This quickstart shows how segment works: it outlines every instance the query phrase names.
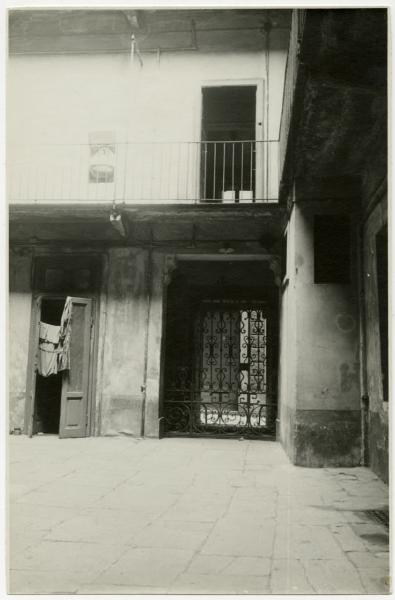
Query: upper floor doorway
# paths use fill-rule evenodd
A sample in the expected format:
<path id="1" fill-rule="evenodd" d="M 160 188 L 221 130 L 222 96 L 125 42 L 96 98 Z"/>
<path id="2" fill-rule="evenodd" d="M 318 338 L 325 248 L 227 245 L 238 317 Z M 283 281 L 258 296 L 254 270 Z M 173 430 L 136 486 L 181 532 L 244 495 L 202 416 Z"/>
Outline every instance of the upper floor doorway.
<path id="1" fill-rule="evenodd" d="M 261 113 L 263 106 L 263 84 L 258 82 L 254 85 L 249 84 L 231 85 L 210 85 L 202 87 L 201 152 L 201 198 L 210 201 L 236 202 L 251 201 L 262 196 L 262 170 L 264 149 L 262 140 L 263 118 Z"/>

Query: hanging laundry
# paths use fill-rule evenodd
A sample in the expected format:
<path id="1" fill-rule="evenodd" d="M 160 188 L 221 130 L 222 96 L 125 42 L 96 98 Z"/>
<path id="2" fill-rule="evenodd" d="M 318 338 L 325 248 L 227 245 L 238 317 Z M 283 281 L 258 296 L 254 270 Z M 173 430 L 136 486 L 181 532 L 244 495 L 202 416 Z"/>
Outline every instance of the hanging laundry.
<path id="1" fill-rule="evenodd" d="M 58 358 L 57 365 L 58 371 L 66 370 L 70 369 L 70 344 L 71 332 L 72 310 L 72 298 L 67 296 L 61 319 L 59 335 Z"/>
<path id="2" fill-rule="evenodd" d="M 39 323 L 39 347 L 37 369 L 39 374 L 45 377 L 58 373 L 58 351 L 60 327 L 42 322 Z"/>
<path id="3" fill-rule="evenodd" d="M 60 326 L 56 325 L 48 324 L 40 321 L 39 328 L 39 339 L 45 342 L 50 342 L 54 344 L 59 344 L 59 338 Z"/>

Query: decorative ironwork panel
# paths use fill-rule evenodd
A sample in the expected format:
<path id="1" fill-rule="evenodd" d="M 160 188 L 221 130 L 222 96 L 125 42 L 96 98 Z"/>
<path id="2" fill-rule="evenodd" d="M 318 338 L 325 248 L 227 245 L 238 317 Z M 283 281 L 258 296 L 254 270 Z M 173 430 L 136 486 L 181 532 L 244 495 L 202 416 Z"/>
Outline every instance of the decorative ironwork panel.
<path id="1" fill-rule="evenodd" d="M 173 378 L 166 387 L 164 420 L 166 434 L 205 434 L 250 435 L 255 436 L 273 434 L 275 429 L 276 409 L 275 399 L 267 387 L 267 371 L 268 321 L 263 306 L 256 305 L 252 307 L 228 302 L 203 303 L 195 321 L 194 332 L 194 354 L 188 365 L 177 365 L 172 372 Z"/>

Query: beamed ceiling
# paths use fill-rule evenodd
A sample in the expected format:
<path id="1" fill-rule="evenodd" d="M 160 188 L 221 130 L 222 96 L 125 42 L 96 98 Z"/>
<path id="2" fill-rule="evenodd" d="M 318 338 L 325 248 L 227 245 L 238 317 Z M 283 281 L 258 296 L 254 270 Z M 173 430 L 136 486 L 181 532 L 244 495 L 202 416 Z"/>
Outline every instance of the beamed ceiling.
<path id="1" fill-rule="evenodd" d="M 282 9 L 257 10 L 253 9 L 145 10 L 10 10 L 9 17 L 10 54 L 29 53 L 79 53 L 102 52 L 130 52 L 130 34 L 134 34 L 141 52 L 199 50 L 207 52 L 214 51 L 253 51 L 262 50 L 265 46 L 264 27 L 268 22 L 281 39 L 286 39 L 290 28 L 291 11 Z"/>

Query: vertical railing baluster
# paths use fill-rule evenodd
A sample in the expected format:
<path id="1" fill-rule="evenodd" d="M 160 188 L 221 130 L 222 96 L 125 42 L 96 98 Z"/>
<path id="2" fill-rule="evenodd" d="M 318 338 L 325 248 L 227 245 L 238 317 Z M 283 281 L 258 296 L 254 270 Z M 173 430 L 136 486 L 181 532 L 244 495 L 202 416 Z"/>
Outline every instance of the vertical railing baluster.
<path id="1" fill-rule="evenodd" d="M 117 188 L 118 165 L 118 146 L 114 145 L 114 161 L 113 168 L 112 181 L 109 181 L 107 184 L 108 191 L 105 199 L 114 201 L 115 198 L 117 198 L 117 193 L 118 187 Z"/>
<path id="2" fill-rule="evenodd" d="M 178 200 L 180 196 L 180 175 L 181 167 L 180 169 L 181 163 L 181 151 L 180 153 L 181 147 L 181 143 L 178 143 L 177 146 L 177 182 L 176 199 Z"/>
<path id="3" fill-rule="evenodd" d="M 71 189 L 71 198 L 73 198 L 75 194 L 76 187 L 78 187 L 77 177 L 78 169 L 78 165 L 81 160 L 81 148 L 78 144 L 77 148 L 76 157 L 74 163 L 73 169 L 73 173 Z"/>
<path id="4" fill-rule="evenodd" d="M 204 142 L 204 200 L 208 199 L 207 198 L 207 142 Z"/>
<path id="5" fill-rule="evenodd" d="M 243 174 L 244 168 L 244 142 L 241 142 L 241 179 L 240 190 L 243 190 L 243 178 L 244 172 Z"/>
<path id="6" fill-rule="evenodd" d="M 144 142 L 142 146 L 142 160 L 140 168 L 141 178 L 139 198 L 139 202 L 144 202 L 145 197 L 146 183 L 147 175 L 146 171 L 147 167 L 147 146 L 148 146 L 147 142 Z"/>
<path id="7" fill-rule="evenodd" d="M 84 180 L 85 188 L 84 192 L 86 197 L 89 201 L 89 195 L 88 191 L 89 187 L 89 154 L 90 150 L 88 145 L 80 145 L 80 160 L 78 161 L 76 179 L 76 186 L 75 195 L 77 200 L 82 194 L 82 166 L 85 166 L 86 171 Z"/>
<path id="8" fill-rule="evenodd" d="M 169 161 L 169 165 L 167 173 L 167 180 L 168 178 L 167 185 L 167 200 L 171 199 L 170 198 L 170 194 L 171 174 L 171 144 L 170 142 L 169 149 L 168 157 Z"/>
<path id="9" fill-rule="evenodd" d="M 65 169 L 64 165 L 62 165 L 61 170 L 61 184 L 60 197 L 60 201 L 63 201 L 64 199 L 64 192 L 65 174 Z"/>
<path id="10" fill-rule="evenodd" d="M 43 169 L 43 197 L 44 201 L 46 199 L 47 189 L 47 171 L 45 163 L 44 162 Z"/>
<path id="11" fill-rule="evenodd" d="M 38 175 L 40 167 L 40 163 L 36 163 L 34 171 L 34 180 L 33 193 L 34 199 L 38 200 L 39 199 L 38 186 L 38 181 L 39 177 Z"/>
<path id="12" fill-rule="evenodd" d="M 95 201 L 97 201 L 98 200 L 99 184 L 100 177 L 99 172 L 99 170 L 97 170 L 96 180 L 95 191 Z"/>
<path id="13" fill-rule="evenodd" d="M 163 201 L 162 194 L 162 181 L 163 161 L 163 144 L 160 144 L 159 149 L 159 159 L 158 164 L 159 162 L 158 175 L 159 178 L 158 183 L 158 197 L 161 202 Z"/>
<path id="14" fill-rule="evenodd" d="M 186 157 L 185 178 L 185 200 L 189 200 L 189 193 L 188 193 L 190 177 L 189 171 L 190 155 L 191 144 L 188 142 L 184 145 L 186 145 Z"/>
<path id="15" fill-rule="evenodd" d="M 68 199 L 67 190 L 70 178 L 66 175 L 69 173 L 69 164 L 70 158 L 68 157 L 66 162 L 66 157 L 62 157 L 62 160 L 64 160 L 64 163 L 62 169 L 63 173 L 62 174 L 63 181 L 62 190 L 62 200 L 66 200 Z"/>
<path id="16" fill-rule="evenodd" d="M 232 143 L 232 184 L 231 189 L 234 190 L 234 181 L 235 159 L 235 145 L 233 141 Z"/>
<path id="17" fill-rule="evenodd" d="M 15 169 L 16 180 L 15 184 L 16 192 L 16 198 L 20 201 L 22 198 L 22 188 L 21 188 L 23 177 L 23 173 L 24 171 L 23 166 L 23 162 L 20 162 L 17 166 L 16 171 Z"/>
<path id="18" fill-rule="evenodd" d="M 252 140 L 250 143 L 250 184 L 249 189 L 253 192 L 254 192 L 253 179 L 253 146 L 254 142 Z M 252 193 L 252 198 L 254 198 L 254 193 Z"/>
<path id="19" fill-rule="evenodd" d="M 75 155 L 72 163 L 71 164 L 69 180 L 69 190 L 68 197 L 69 201 L 72 197 L 73 191 L 73 181 L 75 174 L 75 164 L 76 156 L 78 159 L 78 146 L 76 146 Z"/>
<path id="20" fill-rule="evenodd" d="M 91 150 L 89 145 L 81 145 L 81 151 L 83 154 L 83 161 L 80 161 L 79 166 L 78 178 L 78 182 L 77 199 L 80 197 L 86 197 L 90 200 L 90 173 L 89 169 L 90 161 L 90 154 Z"/>
<path id="21" fill-rule="evenodd" d="M 26 187 L 25 195 L 27 202 L 29 199 L 30 177 L 31 165 L 31 157 L 29 157 L 29 159 L 27 163 L 26 174 L 26 184 L 25 189 Z"/>
<path id="22" fill-rule="evenodd" d="M 225 189 L 225 171 L 226 153 L 226 144 L 224 141 L 223 146 L 223 165 L 222 184 L 222 193 L 224 193 Z"/>
<path id="23" fill-rule="evenodd" d="M 120 160 L 119 155 L 121 147 L 121 144 L 114 144 L 114 165 L 113 170 L 112 193 L 112 200 L 113 202 L 117 199 L 118 195 L 118 191 L 119 167 Z"/>
<path id="24" fill-rule="evenodd" d="M 33 150 L 31 147 L 29 154 L 28 162 L 27 177 L 26 196 L 26 200 L 30 200 L 30 182 L 32 170 L 32 160 Z"/>
<path id="25" fill-rule="evenodd" d="M 72 164 L 71 164 L 69 180 L 69 194 L 68 199 L 71 199 L 72 195 L 73 185 L 73 181 L 75 165 L 75 157 Z M 77 152 L 75 152 L 76 157 L 77 156 Z"/>
<path id="26" fill-rule="evenodd" d="M 24 173 L 24 170 L 23 165 L 24 167 L 23 160 L 22 162 L 19 166 L 21 168 L 19 168 L 18 187 L 18 199 L 20 200 L 24 199 L 22 198 L 23 192 L 23 184 L 24 178 L 22 174 Z"/>
<path id="27" fill-rule="evenodd" d="M 136 149 L 135 144 L 130 143 L 127 147 L 128 158 L 127 159 L 127 185 L 129 190 L 130 198 L 131 200 L 136 201 L 137 197 L 136 184 L 136 161 L 137 163 L 136 154 Z"/>
<path id="28" fill-rule="evenodd" d="M 266 195 L 266 201 L 268 201 L 269 197 L 268 189 L 269 191 L 268 184 L 269 177 L 268 162 L 269 142 L 265 142 L 266 145 L 264 150 L 265 156 L 265 171 L 266 175 L 265 188 L 266 192 L 265 197 Z"/>
<path id="29" fill-rule="evenodd" d="M 78 146 L 76 146 L 75 155 L 71 164 L 70 170 L 69 185 L 69 200 L 72 198 L 73 194 L 73 185 L 75 170 L 75 160 L 77 156 L 78 158 Z"/>
<path id="30" fill-rule="evenodd" d="M 29 164 L 27 156 L 23 156 L 23 163 L 22 161 L 20 176 L 21 174 L 20 181 L 20 199 L 24 201 L 26 194 L 27 178 L 28 168 L 28 164 Z"/>
<path id="31" fill-rule="evenodd" d="M 195 185 L 195 194 L 194 192 L 196 202 L 201 200 L 202 191 L 201 188 L 201 170 L 202 166 L 201 147 L 201 142 L 197 142 L 193 144 L 193 148 L 196 149 L 196 162 Z"/>
<path id="32" fill-rule="evenodd" d="M 26 174 L 25 193 L 24 191 L 25 196 L 24 200 L 29 200 L 29 184 L 30 174 L 31 156 L 29 153 L 27 158 L 26 165 Z"/>
<path id="33" fill-rule="evenodd" d="M 56 165 L 55 175 L 54 182 L 54 200 L 59 200 L 60 196 L 61 182 L 61 168 L 57 162 Z M 56 155 L 56 159 L 58 162 L 58 158 Z M 55 152 L 56 154 L 56 149 Z"/>
<path id="34" fill-rule="evenodd" d="M 217 151 L 216 145 L 217 145 L 215 141 L 214 143 L 214 147 L 213 166 L 213 192 L 212 199 L 215 199 L 215 192 L 216 174 L 216 149 Z"/>
<path id="35" fill-rule="evenodd" d="M 149 162 L 151 166 L 150 165 L 149 182 L 149 188 L 148 197 L 149 201 L 153 201 L 154 197 L 153 190 L 153 184 L 155 169 L 155 159 L 154 161 L 155 156 L 154 156 L 156 145 L 154 144 L 150 144 L 149 148 L 150 160 Z"/>
<path id="36" fill-rule="evenodd" d="M 62 181 L 62 168 L 59 164 L 59 158 L 57 154 L 58 148 L 56 148 L 55 151 L 56 162 L 56 166 L 54 182 L 54 198 L 52 199 L 59 201 L 61 197 Z"/>
<path id="37" fill-rule="evenodd" d="M 267 142 L 267 150 L 268 170 L 267 191 L 267 201 L 271 200 L 270 199 L 271 189 L 271 175 L 272 177 L 271 170 L 271 147 L 270 142 Z"/>
<path id="38" fill-rule="evenodd" d="M 31 159 L 32 161 L 31 152 L 31 148 L 29 153 L 29 151 L 28 150 L 27 157 L 26 180 L 25 191 L 25 193 L 24 191 L 26 201 L 27 200 L 29 200 L 29 183 L 31 167 Z"/>

